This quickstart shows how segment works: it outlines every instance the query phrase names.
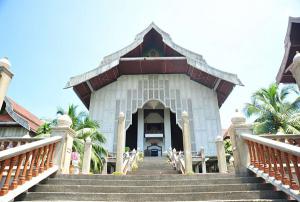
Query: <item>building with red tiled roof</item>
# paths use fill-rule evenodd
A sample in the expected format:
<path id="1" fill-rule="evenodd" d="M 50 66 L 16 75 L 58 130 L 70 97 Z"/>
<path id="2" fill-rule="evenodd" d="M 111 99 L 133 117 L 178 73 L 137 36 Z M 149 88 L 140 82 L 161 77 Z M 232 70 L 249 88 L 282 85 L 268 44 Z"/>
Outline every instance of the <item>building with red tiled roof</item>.
<path id="1" fill-rule="evenodd" d="M 15 102 L 11 98 L 5 97 L 3 106 L 2 107 L 0 113 L 0 137 L 22 137 L 26 135 L 33 136 L 35 136 L 38 128 L 40 126 L 44 123 L 42 121 L 23 107 Z"/>

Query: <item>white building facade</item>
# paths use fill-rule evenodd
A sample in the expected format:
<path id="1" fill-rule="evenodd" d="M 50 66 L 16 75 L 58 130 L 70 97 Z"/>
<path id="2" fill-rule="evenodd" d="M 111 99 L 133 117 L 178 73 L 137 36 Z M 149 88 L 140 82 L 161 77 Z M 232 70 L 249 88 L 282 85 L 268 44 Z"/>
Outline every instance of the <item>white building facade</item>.
<path id="1" fill-rule="evenodd" d="M 133 43 L 120 51 L 106 57 L 98 68 L 81 75 L 71 78 L 66 87 L 72 87 L 89 110 L 91 118 L 99 122 L 101 126 L 100 130 L 107 138 L 106 147 L 110 153 L 116 151 L 117 137 L 117 120 L 120 112 L 125 113 L 126 141 L 126 146 L 144 151 L 146 156 L 160 156 L 166 150 L 170 148 L 182 149 L 182 133 L 181 128 L 182 124 L 181 115 L 183 111 L 187 111 L 189 115 L 192 150 L 196 152 L 203 146 L 207 155 L 216 155 L 215 140 L 216 136 L 221 135 L 221 127 L 219 109 L 235 85 L 243 85 L 236 75 L 220 71 L 208 65 L 202 57 L 175 44 L 167 33 L 158 28 L 155 24 L 151 25 L 138 35 Z"/>

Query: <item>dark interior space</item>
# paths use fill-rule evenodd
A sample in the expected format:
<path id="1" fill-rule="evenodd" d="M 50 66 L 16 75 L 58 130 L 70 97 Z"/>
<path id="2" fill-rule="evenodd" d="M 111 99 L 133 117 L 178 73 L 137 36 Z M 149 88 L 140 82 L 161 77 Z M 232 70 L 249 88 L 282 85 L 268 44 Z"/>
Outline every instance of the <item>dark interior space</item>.
<path id="1" fill-rule="evenodd" d="M 126 141 L 125 145 L 131 149 L 129 150 L 137 149 L 137 136 L 138 130 L 137 132 L 138 119 L 137 112 L 133 114 L 132 115 L 132 123 L 128 129 L 127 128 L 126 135 Z"/>
<path id="2" fill-rule="evenodd" d="M 174 148 L 178 151 L 183 151 L 183 140 L 182 131 L 179 127 L 176 122 L 176 117 L 175 113 L 170 112 L 171 126 L 171 139 L 172 149 L 174 149 Z"/>

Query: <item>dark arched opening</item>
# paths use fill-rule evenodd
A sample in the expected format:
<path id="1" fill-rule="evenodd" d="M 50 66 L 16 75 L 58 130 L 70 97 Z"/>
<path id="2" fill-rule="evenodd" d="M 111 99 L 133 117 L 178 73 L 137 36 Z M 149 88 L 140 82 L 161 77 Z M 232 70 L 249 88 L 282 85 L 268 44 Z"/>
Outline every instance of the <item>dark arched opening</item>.
<path id="1" fill-rule="evenodd" d="M 178 151 L 183 151 L 183 140 L 182 131 L 176 122 L 176 114 L 172 112 L 170 112 L 171 129 L 171 141 L 172 149 L 174 148 Z"/>
<path id="2" fill-rule="evenodd" d="M 139 113 L 135 112 L 137 113 L 132 114 L 132 123 L 128 129 L 127 128 L 126 135 L 126 141 L 125 145 L 131 149 L 129 150 L 137 149 L 137 135 L 138 131 L 137 130 L 138 126 L 137 128 L 138 122 L 138 118 L 137 114 Z"/>

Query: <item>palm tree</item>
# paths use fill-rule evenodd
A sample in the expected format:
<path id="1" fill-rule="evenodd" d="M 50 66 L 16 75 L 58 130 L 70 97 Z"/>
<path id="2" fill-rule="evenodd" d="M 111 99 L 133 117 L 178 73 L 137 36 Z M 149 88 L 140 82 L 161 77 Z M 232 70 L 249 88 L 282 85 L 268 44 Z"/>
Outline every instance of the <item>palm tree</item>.
<path id="1" fill-rule="evenodd" d="M 50 134 L 52 130 L 52 123 L 50 122 L 46 122 L 38 128 L 36 132 L 38 134 L 36 135 L 46 134 Z"/>
<path id="2" fill-rule="evenodd" d="M 62 107 L 58 107 L 57 110 L 57 114 L 62 114 L 60 115 L 66 114 L 71 118 L 72 122 L 71 128 L 75 130 L 78 128 L 76 128 L 85 117 L 88 117 L 88 114 L 86 112 L 82 111 L 78 113 L 77 114 L 77 110 L 78 106 L 72 104 L 68 106 L 68 110 L 66 112 Z"/>
<path id="3" fill-rule="evenodd" d="M 77 113 L 77 106 L 72 104 L 68 106 L 68 110 L 66 112 L 63 108 L 59 107 L 56 114 L 67 114 L 71 118 L 72 122 L 71 128 L 76 131 L 76 136 L 73 142 L 73 150 L 78 151 L 76 152 L 80 153 L 81 158 L 83 157 L 85 140 L 89 137 L 91 139 L 92 143 L 91 172 L 97 173 L 102 170 L 103 162 L 103 156 L 107 156 L 107 152 L 103 146 L 106 141 L 106 139 L 103 134 L 101 134 L 98 130 L 100 127 L 99 123 L 89 118 L 87 113 L 82 111 L 82 112 Z"/>
<path id="4" fill-rule="evenodd" d="M 252 95 L 251 99 L 251 103 L 246 103 L 244 110 L 246 117 L 255 117 L 253 129 L 255 134 L 271 133 L 274 134 L 278 132 L 289 134 L 300 134 L 300 100 L 299 93 L 296 89 L 294 85 L 290 85 L 279 88 L 277 84 L 273 83 L 267 88 L 262 88 L 257 91 Z M 291 102 L 289 101 L 292 94 L 298 96 Z"/>

